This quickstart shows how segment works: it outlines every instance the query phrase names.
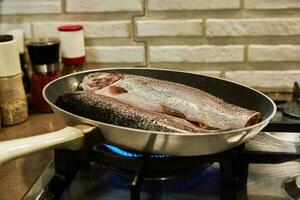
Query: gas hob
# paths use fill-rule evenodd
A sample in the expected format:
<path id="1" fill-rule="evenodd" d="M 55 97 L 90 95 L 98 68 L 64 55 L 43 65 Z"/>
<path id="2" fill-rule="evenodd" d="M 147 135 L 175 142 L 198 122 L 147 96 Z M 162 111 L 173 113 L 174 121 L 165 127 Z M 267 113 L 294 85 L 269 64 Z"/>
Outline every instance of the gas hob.
<path id="1" fill-rule="evenodd" d="M 47 200 L 54 199 L 69 200 L 90 199 L 113 200 L 117 199 L 144 200 L 171 200 L 184 199 L 188 200 L 233 199 L 264 199 L 268 200 L 291 199 L 299 199 L 300 190 L 297 185 L 300 180 L 297 176 L 300 172 L 300 120 L 297 116 L 299 106 L 299 88 L 296 83 L 294 90 L 294 95 L 292 103 L 285 101 L 276 101 L 278 112 L 269 125 L 260 133 L 247 143 L 228 151 L 213 155 L 190 157 L 174 157 L 167 155 L 143 155 L 133 152 L 128 152 L 116 147 L 103 144 L 99 144 L 92 149 L 76 152 L 65 150 L 55 150 L 55 159 L 45 170 L 23 199 L 36 199 Z M 297 110 L 296 114 L 291 112 L 290 105 Z"/>

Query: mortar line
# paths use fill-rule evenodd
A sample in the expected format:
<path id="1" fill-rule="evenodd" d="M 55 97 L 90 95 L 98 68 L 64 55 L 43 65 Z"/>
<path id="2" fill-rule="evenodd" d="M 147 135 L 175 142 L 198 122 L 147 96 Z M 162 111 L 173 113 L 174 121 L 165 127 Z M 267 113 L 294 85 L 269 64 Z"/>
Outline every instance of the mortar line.
<path id="1" fill-rule="evenodd" d="M 245 44 L 244 47 L 244 62 L 247 63 L 248 63 L 248 54 L 249 44 Z"/>
<path id="2" fill-rule="evenodd" d="M 66 0 L 61 0 L 61 13 L 66 14 L 67 14 L 66 9 Z"/>
<path id="3" fill-rule="evenodd" d="M 132 34 L 132 39 L 134 43 L 139 44 L 143 44 L 144 46 L 144 61 L 143 66 L 146 66 L 147 68 L 148 64 L 147 43 L 146 41 L 139 41 L 139 38 L 138 40 L 136 35 L 137 33 L 137 29 L 136 24 L 135 22 L 137 18 L 141 17 L 145 17 L 146 13 L 146 4 L 147 4 L 146 0 L 142 0 L 143 9 L 142 13 L 135 15 L 133 15 L 131 19 L 132 25 L 132 30 L 131 28 Z"/>
<path id="4" fill-rule="evenodd" d="M 243 11 L 245 10 L 245 7 L 244 0 L 240 0 L 240 10 Z"/>

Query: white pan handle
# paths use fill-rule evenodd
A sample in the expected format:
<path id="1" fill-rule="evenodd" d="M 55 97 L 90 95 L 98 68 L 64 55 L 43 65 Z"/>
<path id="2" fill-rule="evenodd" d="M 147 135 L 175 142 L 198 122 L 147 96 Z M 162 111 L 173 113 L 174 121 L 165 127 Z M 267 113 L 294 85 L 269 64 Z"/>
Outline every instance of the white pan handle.
<path id="1" fill-rule="evenodd" d="M 66 127 L 66 128 L 53 132 L 36 136 L 0 142 L 0 165 L 22 156 L 23 156 L 42 150 L 56 147 L 69 149 L 72 150 L 78 150 L 82 148 L 84 144 L 84 131 L 77 128 L 71 127 Z"/>

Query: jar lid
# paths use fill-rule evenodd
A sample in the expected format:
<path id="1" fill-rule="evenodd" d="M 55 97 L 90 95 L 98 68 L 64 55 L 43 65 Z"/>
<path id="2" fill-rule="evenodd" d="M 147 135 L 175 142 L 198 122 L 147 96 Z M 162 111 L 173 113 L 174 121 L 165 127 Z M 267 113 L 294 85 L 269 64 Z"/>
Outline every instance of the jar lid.
<path id="1" fill-rule="evenodd" d="M 18 48 L 17 41 L 13 39 L 13 36 L 9 35 L 0 35 L 0 77 L 5 77 L 12 76 L 22 73 L 21 69 L 19 53 Z"/>
<path id="2" fill-rule="evenodd" d="M 0 42 L 7 42 L 13 40 L 13 36 L 11 35 L 0 35 Z"/>
<path id="3" fill-rule="evenodd" d="M 32 40 L 30 41 L 26 44 L 31 62 L 34 65 L 40 65 L 58 63 L 59 61 L 59 49 L 60 43 L 58 39 L 52 38 L 47 38 L 43 39 L 38 39 Z"/>
<path id="4" fill-rule="evenodd" d="M 72 24 L 70 25 L 63 25 L 58 27 L 58 30 L 61 31 L 67 31 L 67 32 L 71 31 L 75 31 L 82 30 L 83 28 L 83 26 L 78 24 Z"/>

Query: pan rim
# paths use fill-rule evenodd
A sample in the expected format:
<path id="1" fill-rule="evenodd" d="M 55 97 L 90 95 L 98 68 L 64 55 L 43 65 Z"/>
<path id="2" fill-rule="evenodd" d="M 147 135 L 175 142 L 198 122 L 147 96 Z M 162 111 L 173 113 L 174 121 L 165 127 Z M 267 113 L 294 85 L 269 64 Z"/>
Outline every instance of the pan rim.
<path id="1" fill-rule="evenodd" d="M 253 129 L 257 127 L 264 127 L 263 124 L 267 125 L 271 119 L 275 116 L 277 109 L 276 105 L 270 97 L 259 91 L 246 85 L 230 80 L 218 77 L 213 77 L 215 76 L 201 74 L 201 76 L 208 77 L 228 82 L 236 84 L 242 86 L 262 95 L 265 98 L 272 104 L 273 110 L 271 114 L 267 118 L 256 124 L 243 128 L 224 131 L 210 132 L 202 132 L 196 133 L 190 132 L 186 133 L 170 132 L 152 131 L 125 127 L 97 121 L 74 114 L 60 108 L 53 103 L 48 99 L 46 95 L 46 91 L 48 87 L 58 81 L 67 77 L 85 73 L 90 72 L 97 72 L 109 70 L 128 69 L 156 70 L 159 71 L 166 71 L 182 73 L 198 75 L 191 72 L 178 70 L 166 69 L 161 68 L 141 67 L 113 67 L 109 68 L 91 69 L 82 71 L 66 75 L 58 78 L 48 83 L 43 89 L 42 93 L 43 97 L 48 104 L 61 112 L 65 113 L 72 116 L 78 117 L 87 121 L 94 122 L 94 125 L 98 123 L 114 128 L 143 133 L 148 134 L 164 135 L 185 136 L 200 136 L 198 135 L 209 136 L 220 135 L 246 131 Z"/>

